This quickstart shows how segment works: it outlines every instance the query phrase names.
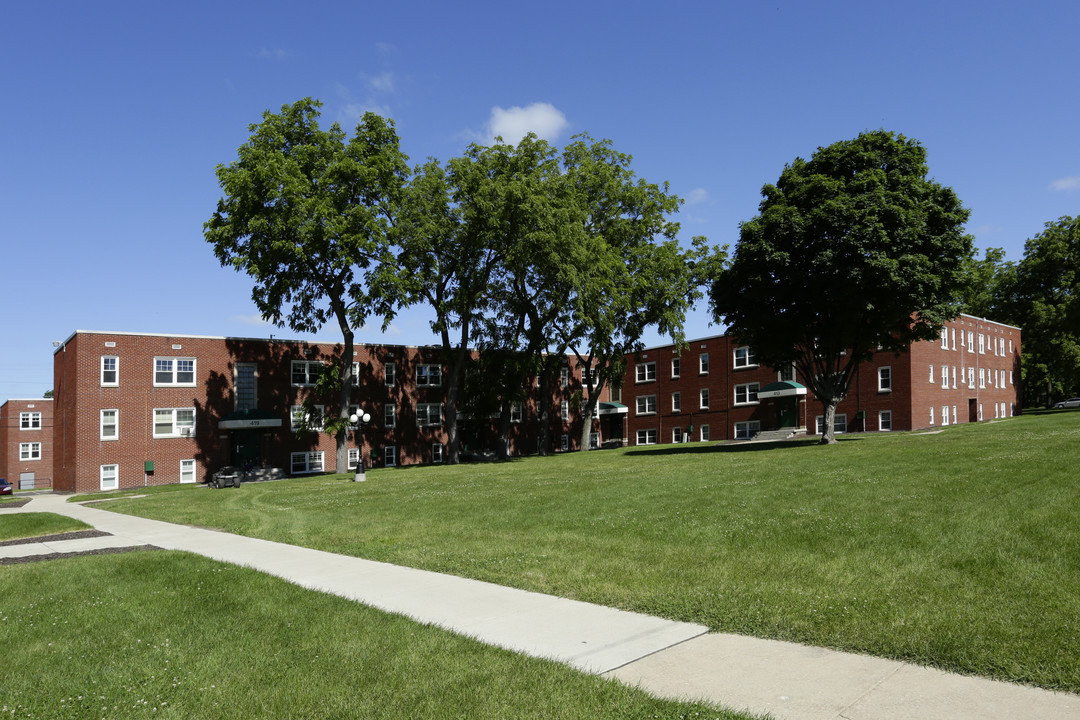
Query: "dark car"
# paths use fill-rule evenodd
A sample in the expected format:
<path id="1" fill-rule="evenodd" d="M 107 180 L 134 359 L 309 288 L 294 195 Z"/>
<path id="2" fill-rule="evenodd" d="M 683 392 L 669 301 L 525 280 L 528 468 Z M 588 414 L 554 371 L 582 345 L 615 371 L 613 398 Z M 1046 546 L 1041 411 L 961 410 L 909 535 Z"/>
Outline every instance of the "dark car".
<path id="1" fill-rule="evenodd" d="M 234 466 L 225 466 L 215 472 L 208 483 L 211 487 L 222 488 L 230 486 L 239 488 L 242 474 L 240 469 Z"/>
<path id="2" fill-rule="evenodd" d="M 1080 408 L 1080 398 L 1069 398 L 1069 399 L 1056 403 L 1054 407 L 1057 408 Z"/>
<path id="3" fill-rule="evenodd" d="M 0 478 L 0 495 L 13 495 L 13 487 L 6 479 Z"/>

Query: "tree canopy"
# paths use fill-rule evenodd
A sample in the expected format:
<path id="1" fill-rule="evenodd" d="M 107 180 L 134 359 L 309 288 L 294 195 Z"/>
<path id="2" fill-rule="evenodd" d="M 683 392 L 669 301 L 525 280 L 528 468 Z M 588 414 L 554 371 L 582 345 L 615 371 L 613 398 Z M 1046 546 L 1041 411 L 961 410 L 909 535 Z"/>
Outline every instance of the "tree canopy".
<path id="1" fill-rule="evenodd" d="M 818 149 L 808 161 L 798 157 L 784 169 L 775 185 L 764 185 L 758 216 L 742 223 L 732 262 L 714 279 L 710 294 L 715 320 L 728 324 L 730 335 L 752 346 L 761 362 L 779 368 L 795 365 L 802 379 L 824 405 L 824 442 L 833 442 L 833 420 L 836 406 L 846 395 L 855 369 L 880 349 L 904 352 L 913 341 L 936 338 L 943 323 L 957 315 L 965 268 L 972 252 L 972 240 L 962 229 L 969 215 L 952 189 L 927 178 L 926 150 L 919 142 L 880 129 Z"/>
<path id="2" fill-rule="evenodd" d="M 238 149 L 238 159 L 229 165 L 217 165 L 216 174 L 224 194 L 203 231 L 221 264 L 246 273 L 253 279 L 252 301 L 267 320 L 298 332 L 314 332 L 332 320 L 342 333 L 344 351 L 340 362 L 339 413 L 327 419 L 326 428 L 337 436 L 337 470 L 344 471 L 347 461 L 346 426 L 353 375 L 354 333 L 372 314 L 381 316 L 385 325 L 393 315 L 394 299 L 385 293 L 397 286 L 385 278 L 395 265 L 388 236 L 409 170 L 392 121 L 367 112 L 349 141 L 337 122 L 323 130 L 318 123 L 320 103 L 307 97 L 274 113 L 265 112 L 261 123 L 250 125 L 250 139 Z"/>

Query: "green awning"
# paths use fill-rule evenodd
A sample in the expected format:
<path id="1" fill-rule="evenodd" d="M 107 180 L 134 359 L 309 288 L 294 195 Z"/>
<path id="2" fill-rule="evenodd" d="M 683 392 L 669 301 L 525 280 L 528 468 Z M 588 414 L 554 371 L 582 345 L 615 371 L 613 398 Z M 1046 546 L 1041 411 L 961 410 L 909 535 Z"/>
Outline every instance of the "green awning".
<path id="1" fill-rule="evenodd" d="M 758 391 L 757 396 L 759 399 L 763 399 L 787 397 L 807 395 L 807 391 L 806 387 L 798 383 L 790 381 L 778 381 L 765 386 Z"/>
<path id="2" fill-rule="evenodd" d="M 610 402 L 599 402 L 598 413 L 600 415 L 625 414 L 628 412 L 627 406 L 620 403 Z"/>
<path id="3" fill-rule="evenodd" d="M 274 427 L 282 427 L 282 418 L 269 411 L 254 409 L 232 412 L 219 420 L 218 429 L 244 429 Z"/>

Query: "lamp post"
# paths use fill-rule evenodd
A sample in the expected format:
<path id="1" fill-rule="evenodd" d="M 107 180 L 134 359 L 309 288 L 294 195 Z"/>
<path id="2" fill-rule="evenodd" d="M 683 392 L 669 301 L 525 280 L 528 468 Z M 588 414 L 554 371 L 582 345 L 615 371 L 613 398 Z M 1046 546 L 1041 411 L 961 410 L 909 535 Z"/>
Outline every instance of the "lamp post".
<path id="1" fill-rule="evenodd" d="M 366 477 L 364 465 L 362 425 L 372 420 L 370 414 L 364 412 L 358 408 L 356 413 L 351 414 L 349 418 L 354 428 L 358 444 L 358 460 L 354 478 L 354 482 L 362 482 L 366 481 Z"/>

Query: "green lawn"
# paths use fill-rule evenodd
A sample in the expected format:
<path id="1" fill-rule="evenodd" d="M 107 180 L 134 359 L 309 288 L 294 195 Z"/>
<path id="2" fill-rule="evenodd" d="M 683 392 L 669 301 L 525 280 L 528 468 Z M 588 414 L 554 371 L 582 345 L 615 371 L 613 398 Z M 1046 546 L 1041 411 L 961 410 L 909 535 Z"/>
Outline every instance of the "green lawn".
<path id="1" fill-rule="evenodd" d="M 659 700 L 637 690 L 551 662 L 528 658 L 338 598 L 306 590 L 263 574 L 184 553 L 139 551 L 121 555 L 93 556 L 0 567 L 0 644 L 4 673 L 0 685 L 0 717 L 64 719 L 195 718 L 199 720 L 269 718 L 401 718 L 567 718 L 644 718 L 749 720 L 748 716 L 722 712 L 710 706 Z"/>
<path id="2" fill-rule="evenodd" d="M 694 444 L 583 453 L 497 464 L 374 470 L 363 485 L 337 475 L 242 486 L 239 490 L 169 487 L 142 499 L 110 502 L 111 509 L 445 572 L 708 625 L 715 630 L 790 640 L 909 660 L 946 669 L 1080 692 L 1080 491 L 1075 460 L 1080 442 L 1080 413 L 1048 413 L 995 423 L 955 426 L 934 434 L 904 433 L 851 436 L 828 448 L 810 442 L 728 446 Z"/>
<path id="3" fill-rule="evenodd" d="M 93 529 L 84 523 L 75 519 L 51 513 L 9 513 L 0 513 L 0 541 L 13 540 L 88 529 Z"/>

